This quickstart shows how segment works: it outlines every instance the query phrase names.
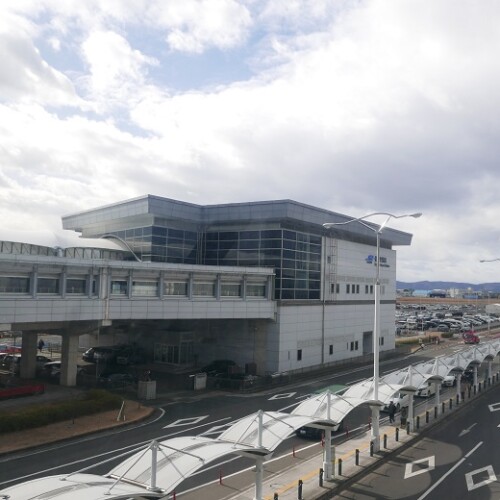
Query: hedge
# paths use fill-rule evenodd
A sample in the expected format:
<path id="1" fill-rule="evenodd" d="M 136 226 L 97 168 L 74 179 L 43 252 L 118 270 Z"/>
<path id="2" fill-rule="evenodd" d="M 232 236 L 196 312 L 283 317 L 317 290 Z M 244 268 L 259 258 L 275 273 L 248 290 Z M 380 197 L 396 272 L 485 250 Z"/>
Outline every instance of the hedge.
<path id="1" fill-rule="evenodd" d="M 0 412 L 0 434 L 44 426 L 53 423 L 73 419 L 80 416 L 93 414 L 109 410 L 119 409 L 122 403 L 122 398 L 103 390 L 90 390 L 81 397 L 77 399 L 67 400 L 60 402 L 48 404 L 41 404 L 20 409 L 16 411 Z"/>

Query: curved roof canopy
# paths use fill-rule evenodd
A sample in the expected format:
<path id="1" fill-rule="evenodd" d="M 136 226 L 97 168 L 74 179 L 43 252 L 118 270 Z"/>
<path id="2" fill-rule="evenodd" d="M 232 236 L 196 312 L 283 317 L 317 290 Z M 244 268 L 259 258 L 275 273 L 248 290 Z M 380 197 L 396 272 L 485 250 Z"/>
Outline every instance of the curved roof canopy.
<path id="1" fill-rule="evenodd" d="M 27 482 L 0 491 L 0 495 L 9 495 L 12 500 L 26 500 L 36 498 L 53 498 L 59 500 L 115 499 L 160 498 L 158 491 L 171 492 L 185 479 L 209 463 L 226 455 L 235 454 L 263 459 L 271 454 L 279 444 L 300 427 L 312 424 L 326 429 L 339 423 L 355 408 L 364 404 L 384 406 L 399 392 L 415 392 L 419 386 L 428 381 L 440 382 L 450 373 L 463 371 L 486 360 L 490 360 L 500 352 L 500 339 L 496 339 L 477 346 L 466 348 L 450 356 L 444 356 L 389 373 L 379 380 L 378 400 L 374 399 L 373 378 L 367 379 L 351 386 L 342 395 L 326 392 L 314 395 L 300 403 L 291 413 L 258 411 L 237 421 L 215 439 L 202 436 L 177 437 L 159 442 L 153 441 L 148 447 L 137 452 L 110 471 L 106 477 L 78 473 L 67 476 L 54 476 Z"/>

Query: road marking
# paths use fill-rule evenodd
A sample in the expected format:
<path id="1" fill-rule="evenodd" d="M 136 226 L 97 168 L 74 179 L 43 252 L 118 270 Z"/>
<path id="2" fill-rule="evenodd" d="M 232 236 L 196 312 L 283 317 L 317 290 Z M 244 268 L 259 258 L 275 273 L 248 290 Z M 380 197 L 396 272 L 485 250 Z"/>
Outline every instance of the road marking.
<path id="1" fill-rule="evenodd" d="M 456 469 L 473 453 L 484 443 L 481 441 L 461 459 L 446 473 L 438 480 L 425 492 L 416 500 L 421 500 L 428 496 L 439 484 L 445 480 L 447 476 L 448 476 Z"/>
<path id="2" fill-rule="evenodd" d="M 163 427 L 164 429 L 169 428 L 175 427 L 186 426 L 196 424 L 209 417 L 209 415 L 205 415 L 203 416 L 195 417 L 191 417 L 177 420 L 168 425 L 167 425 Z"/>
<path id="3" fill-rule="evenodd" d="M 494 404 L 488 405 L 490 412 L 500 411 L 500 403 L 496 403 Z"/>
<path id="4" fill-rule="evenodd" d="M 488 464 L 488 466 L 476 470 L 466 474 L 465 475 L 467 486 L 469 491 L 476 489 L 496 481 L 497 479 L 492 466 Z M 489 477 L 486 479 L 477 483 L 474 483 L 473 478 L 474 475 L 484 472 L 487 472 Z"/>
<path id="5" fill-rule="evenodd" d="M 405 470 L 404 479 L 407 479 L 426 472 L 429 472 L 435 469 L 435 456 L 431 456 L 425 458 L 414 461 L 410 463 L 406 464 Z M 427 467 L 413 470 L 414 465 L 422 465 L 427 462 Z"/>
<path id="6" fill-rule="evenodd" d="M 470 432 L 472 428 L 476 425 L 477 425 L 477 423 L 473 423 L 469 428 L 462 430 L 460 434 L 459 433 L 459 437 L 461 437 L 465 435 Z"/>
<path id="7" fill-rule="evenodd" d="M 272 397 L 268 398 L 268 400 L 273 400 L 290 398 L 294 396 L 297 393 L 295 392 L 291 392 L 289 393 L 285 393 L 273 395 Z"/>

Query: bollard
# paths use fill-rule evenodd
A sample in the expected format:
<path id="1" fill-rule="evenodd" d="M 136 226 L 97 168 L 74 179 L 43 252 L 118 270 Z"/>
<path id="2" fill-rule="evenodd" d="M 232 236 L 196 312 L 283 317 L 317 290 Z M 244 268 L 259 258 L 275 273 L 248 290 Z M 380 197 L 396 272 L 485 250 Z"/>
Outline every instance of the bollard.
<path id="1" fill-rule="evenodd" d="M 219 475 L 219 484 L 222 485 L 223 483 L 222 474 L 222 470 L 220 470 Z"/>
<path id="2" fill-rule="evenodd" d="M 478 392 L 481 392 L 481 384 L 483 383 L 479 382 L 478 385 Z"/>
<path id="3" fill-rule="evenodd" d="M 469 386 L 468 393 L 468 399 L 472 398 L 471 397 L 471 389 Z"/>
<path id="4" fill-rule="evenodd" d="M 416 425 L 417 431 L 420 427 L 420 416 L 417 416 L 416 419 Z"/>
<path id="5" fill-rule="evenodd" d="M 359 449 L 356 449 L 355 452 L 355 465 L 359 466 L 359 457 L 360 453 Z"/>
<path id="6" fill-rule="evenodd" d="M 449 408 L 451 411 L 453 403 L 453 399 L 451 398 L 450 397 L 449 404 Z"/>
<path id="7" fill-rule="evenodd" d="M 395 437 L 396 441 L 399 441 L 399 429 L 400 428 L 396 427 L 395 432 Z"/>
<path id="8" fill-rule="evenodd" d="M 323 478 L 324 472 L 323 468 L 320 468 L 319 471 L 319 486 L 322 487 L 323 487 Z"/>
<path id="9" fill-rule="evenodd" d="M 371 417 L 369 420 L 368 426 L 368 430 L 371 430 Z"/>
<path id="10" fill-rule="evenodd" d="M 406 426 L 406 432 L 408 436 L 410 433 L 410 423 L 411 422 L 407 421 Z"/>
<path id="11" fill-rule="evenodd" d="M 273 500 L 279 500 L 279 498 L 278 493 L 274 493 Z"/>
<path id="12" fill-rule="evenodd" d="M 342 474 L 342 460 L 340 457 L 338 460 L 338 475 L 341 476 Z"/>
<path id="13" fill-rule="evenodd" d="M 438 415 L 438 408 L 436 405 L 434 408 L 434 418 L 436 419 Z"/>
<path id="14" fill-rule="evenodd" d="M 346 424 L 345 429 L 345 434 L 346 438 L 349 438 L 349 430 Z"/>
<path id="15" fill-rule="evenodd" d="M 443 400 L 442 405 L 442 414 L 446 413 L 445 412 L 445 403 Z"/>
<path id="16" fill-rule="evenodd" d="M 373 441 L 371 442 L 370 443 L 370 456 L 373 457 L 374 451 L 374 445 Z M 396 430 L 397 432 L 397 429 Z"/>
<path id="17" fill-rule="evenodd" d="M 295 458 L 296 457 L 295 448 L 296 447 L 293 447 L 292 454 L 293 457 Z"/>
<path id="18" fill-rule="evenodd" d="M 384 448 L 387 448 L 387 434 L 384 434 L 383 437 L 383 444 Z"/>
<path id="19" fill-rule="evenodd" d="M 459 396 L 457 393 L 456 398 L 456 405 L 458 406 L 460 401 Z"/>
<path id="20" fill-rule="evenodd" d="M 297 495 L 298 500 L 302 500 L 303 497 L 302 496 L 303 481 L 300 479 L 298 481 L 298 497 Z"/>
<path id="21" fill-rule="evenodd" d="M 176 494 L 175 489 L 172 493 L 172 500 L 176 500 Z"/>
<path id="22" fill-rule="evenodd" d="M 430 423 L 429 422 L 429 412 L 427 409 L 426 414 L 426 424 Z"/>
<path id="23" fill-rule="evenodd" d="M 477 391 L 477 387 L 475 384 L 473 387 L 473 394 L 476 395 Z"/>

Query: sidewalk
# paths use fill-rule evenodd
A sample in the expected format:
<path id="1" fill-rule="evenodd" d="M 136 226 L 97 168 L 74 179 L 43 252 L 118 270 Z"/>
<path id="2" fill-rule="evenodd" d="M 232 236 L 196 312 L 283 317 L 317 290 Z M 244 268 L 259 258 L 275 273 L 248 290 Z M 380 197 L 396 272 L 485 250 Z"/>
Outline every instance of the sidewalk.
<path id="1" fill-rule="evenodd" d="M 468 403 L 478 397 L 486 390 L 490 390 L 498 386 L 498 377 L 494 377 L 491 386 L 484 388 L 481 392 L 466 394 L 465 400 L 457 406 L 455 398 L 443 399 L 437 413 L 435 407 L 431 407 L 427 410 L 418 409 L 414 417 L 414 431 L 410 433 L 405 429 L 386 423 L 386 419 L 382 418 L 380 429 L 380 452 L 370 455 L 370 429 L 365 430 L 337 445 L 334 444 L 334 476 L 332 481 L 326 481 L 320 486 L 320 470 L 323 466 L 323 453 L 321 443 L 310 443 L 284 456 L 272 459 L 264 463 L 264 479 L 262 487 L 262 499 L 267 500 L 295 500 L 299 499 L 316 500 L 329 499 L 355 479 L 368 472 L 389 455 L 419 439 L 432 427 L 439 424 L 448 414 L 464 408 Z M 175 495 L 173 493 L 166 499 L 199 500 L 253 500 L 255 496 L 255 467 L 227 477 L 221 475 L 211 483 L 203 486 L 203 490 L 197 489 Z M 302 496 L 299 495 L 299 479 L 302 483 L 301 488 Z"/>

